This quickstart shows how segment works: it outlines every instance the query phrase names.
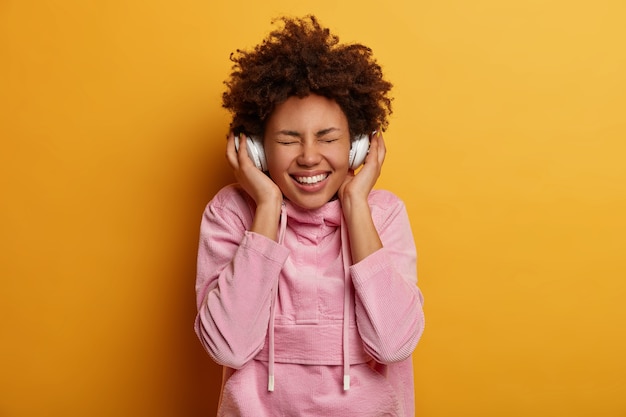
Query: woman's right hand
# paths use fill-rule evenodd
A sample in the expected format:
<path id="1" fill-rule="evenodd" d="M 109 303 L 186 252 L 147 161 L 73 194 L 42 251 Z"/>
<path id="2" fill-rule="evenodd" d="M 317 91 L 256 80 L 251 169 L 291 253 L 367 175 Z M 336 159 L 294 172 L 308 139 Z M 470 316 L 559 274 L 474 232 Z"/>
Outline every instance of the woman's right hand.
<path id="1" fill-rule="evenodd" d="M 233 171 L 235 178 L 240 185 L 250 196 L 255 202 L 257 206 L 253 223 L 249 230 L 264 235 L 276 241 L 278 222 L 282 200 L 282 193 L 278 186 L 266 174 L 256 167 L 253 161 L 249 158 L 247 150 L 247 141 L 244 136 L 241 136 L 239 142 L 239 151 L 235 150 L 235 134 L 231 131 L 227 138 L 226 158 Z"/>

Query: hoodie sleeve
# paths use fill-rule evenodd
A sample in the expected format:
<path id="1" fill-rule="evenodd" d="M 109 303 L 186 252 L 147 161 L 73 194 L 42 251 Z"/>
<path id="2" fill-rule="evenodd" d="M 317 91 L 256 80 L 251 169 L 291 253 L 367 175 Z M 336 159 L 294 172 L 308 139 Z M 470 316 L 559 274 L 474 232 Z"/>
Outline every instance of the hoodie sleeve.
<path id="1" fill-rule="evenodd" d="M 238 370 L 254 357 L 263 347 L 268 326 L 272 294 L 289 251 L 270 239 L 247 230 L 252 221 L 253 211 L 245 196 L 235 188 L 231 187 L 220 191 L 208 205 L 202 217 L 197 264 L 196 291 L 198 313 L 195 322 L 195 330 L 202 344 L 215 362 Z"/>
<path id="2" fill-rule="evenodd" d="M 372 216 L 383 244 L 382 248 L 351 267 L 351 274 L 355 290 L 355 311 L 358 330 L 365 345 L 365 349 L 377 362 L 388 363 L 400 361 L 410 357 L 424 329 L 423 298 L 417 284 L 416 250 L 407 213 L 404 204 L 391 193 L 380 191 L 371 200 Z"/>

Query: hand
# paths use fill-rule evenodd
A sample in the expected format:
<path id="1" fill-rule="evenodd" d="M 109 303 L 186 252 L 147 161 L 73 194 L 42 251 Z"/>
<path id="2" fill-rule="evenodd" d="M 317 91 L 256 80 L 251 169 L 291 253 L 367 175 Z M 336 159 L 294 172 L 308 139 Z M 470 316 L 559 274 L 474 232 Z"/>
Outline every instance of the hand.
<path id="1" fill-rule="evenodd" d="M 282 202 L 282 193 L 278 186 L 263 172 L 255 166 L 253 162 L 249 157 L 247 151 L 247 140 L 239 140 L 239 151 L 237 152 L 235 145 L 235 137 L 232 131 L 227 138 L 226 157 L 229 164 L 233 170 L 234 175 L 237 181 L 256 203 L 256 209 L 253 222 L 249 230 L 263 235 L 271 239 L 276 240 L 278 220 Z"/>
<path id="2" fill-rule="evenodd" d="M 248 155 L 246 140 L 239 140 L 239 151 L 237 152 L 235 145 L 235 137 L 232 131 L 227 137 L 226 157 L 237 181 L 242 187 L 252 198 L 259 205 L 267 201 L 282 202 L 282 193 L 276 184 L 264 173 L 256 167 Z"/>
<path id="3" fill-rule="evenodd" d="M 357 175 L 351 170 L 343 183 L 340 187 L 338 192 L 347 226 L 350 239 L 352 262 L 357 263 L 376 251 L 383 247 L 382 242 L 373 221 L 368 201 L 368 196 L 380 175 L 386 152 L 384 141 L 380 131 L 370 137 L 370 148 L 364 164 Z"/>
<path id="4" fill-rule="evenodd" d="M 356 199 L 362 201 L 367 201 L 367 197 L 374 186 L 381 173 L 386 153 L 386 149 L 381 131 L 378 131 L 370 137 L 370 146 L 369 151 L 363 166 L 357 176 L 352 169 L 338 190 L 338 194 L 343 206 Z"/>

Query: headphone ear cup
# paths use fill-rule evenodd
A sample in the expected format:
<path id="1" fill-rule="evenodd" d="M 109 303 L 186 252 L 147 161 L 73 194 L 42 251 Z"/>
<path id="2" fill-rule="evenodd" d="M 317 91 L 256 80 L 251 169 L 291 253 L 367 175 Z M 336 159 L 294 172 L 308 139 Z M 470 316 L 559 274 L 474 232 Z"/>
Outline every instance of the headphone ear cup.
<path id="1" fill-rule="evenodd" d="M 359 167 L 364 161 L 368 153 L 370 144 L 369 135 L 359 135 L 352 141 L 350 151 L 349 157 L 349 161 L 350 169 L 355 169 Z"/>
<path id="2" fill-rule="evenodd" d="M 263 146 L 262 139 L 254 136 L 246 136 L 247 153 L 250 158 L 254 163 L 257 168 L 263 171 L 267 171 L 267 164 L 266 160 Z M 239 137 L 235 135 L 235 145 L 237 152 L 239 149 Z"/>
<path id="3" fill-rule="evenodd" d="M 248 152 L 258 169 L 262 171 L 267 171 L 267 164 L 263 146 L 263 142 L 261 138 L 254 136 L 248 136 L 247 139 Z"/>

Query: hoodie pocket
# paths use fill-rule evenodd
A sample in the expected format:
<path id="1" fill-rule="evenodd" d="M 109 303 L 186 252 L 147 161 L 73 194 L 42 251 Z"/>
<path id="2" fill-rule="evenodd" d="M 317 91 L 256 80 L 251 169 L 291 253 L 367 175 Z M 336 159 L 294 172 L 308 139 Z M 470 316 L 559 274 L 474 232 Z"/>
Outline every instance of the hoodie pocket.
<path id="1" fill-rule="evenodd" d="M 351 378 L 351 386 L 348 395 L 349 401 L 359 408 L 354 410 L 354 415 L 363 416 L 379 417 L 383 416 L 390 417 L 403 417 L 404 413 L 402 409 L 402 405 L 393 387 L 383 375 L 366 363 L 351 366 L 350 372 Z"/>
<path id="2" fill-rule="evenodd" d="M 405 417 L 402 403 L 398 400 L 398 396 L 385 376 L 366 363 L 351 365 L 351 385 L 349 391 L 344 391 L 342 386 L 343 366 L 308 365 L 277 363 L 275 368 L 277 378 L 275 392 L 267 392 L 267 362 L 252 360 L 242 368 L 235 371 L 224 384 L 217 417 L 233 417 L 237 416 L 250 417 L 302 416 L 310 417 L 329 416 L 354 417 Z"/>

